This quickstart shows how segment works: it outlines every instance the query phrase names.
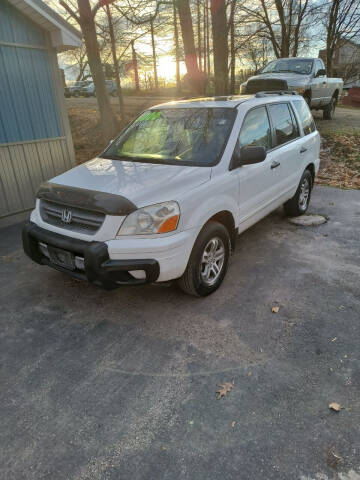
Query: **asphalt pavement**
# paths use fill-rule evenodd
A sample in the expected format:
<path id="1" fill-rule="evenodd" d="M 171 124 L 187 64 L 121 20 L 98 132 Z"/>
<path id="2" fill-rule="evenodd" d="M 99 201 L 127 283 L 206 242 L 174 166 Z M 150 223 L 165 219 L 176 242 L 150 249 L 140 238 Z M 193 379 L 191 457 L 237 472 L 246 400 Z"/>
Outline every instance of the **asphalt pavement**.
<path id="1" fill-rule="evenodd" d="M 172 285 L 152 285 L 107 292 L 31 262 L 22 252 L 19 225 L 0 229 L 0 478 L 5 480 L 120 480 L 360 480 L 360 191 L 348 191 L 325 187 L 315 187 L 309 212 L 328 216 L 328 222 L 318 227 L 301 227 L 290 224 L 279 209 L 240 236 L 224 285 L 214 294 L 202 299 L 187 296 Z M 220 401 L 216 397 L 217 385 L 232 382 L 234 387 Z M 341 408 L 338 412 L 329 409 L 330 402 L 337 402 Z M 274 305 L 279 307 L 278 313 L 271 312 Z"/>

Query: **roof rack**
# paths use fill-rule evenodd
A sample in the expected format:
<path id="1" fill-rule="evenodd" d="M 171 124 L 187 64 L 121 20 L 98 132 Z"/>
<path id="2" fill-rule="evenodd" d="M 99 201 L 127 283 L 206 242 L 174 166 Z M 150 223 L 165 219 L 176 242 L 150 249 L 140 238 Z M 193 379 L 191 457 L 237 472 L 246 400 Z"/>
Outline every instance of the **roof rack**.
<path id="1" fill-rule="evenodd" d="M 265 91 L 257 92 L 255 95 L 256 98 L 262 98 L 266 96 L 267 95 L 298 95 L 298 92 L 296 91 L 282 90 L 278 90 L 280 91 Z"/>

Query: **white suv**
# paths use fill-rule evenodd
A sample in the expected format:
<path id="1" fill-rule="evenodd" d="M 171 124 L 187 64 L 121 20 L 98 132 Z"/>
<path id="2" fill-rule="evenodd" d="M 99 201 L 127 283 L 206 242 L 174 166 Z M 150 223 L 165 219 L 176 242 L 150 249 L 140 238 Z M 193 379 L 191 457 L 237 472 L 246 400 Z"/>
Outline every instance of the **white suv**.
<path id="1" fill-rule="evenodd" d="M 315 175 L 319 166 L 319 135 L 305 100 L 300 95 L 268 93 L 254 95 L 172 102 L 154 107 L 140 115 L 117 137 L 99 157 L 80 165 L 42 185 L 38 191 L 36 206 L 23 230 L 24 251 L 35 261 L 109 289 L 120 286 L 177 280 L 182 290 L 201 297 L 215 291 L 223 281 L 237 235 L 283 204 L 288 215 L 300 215 L 307 211 Z"/>

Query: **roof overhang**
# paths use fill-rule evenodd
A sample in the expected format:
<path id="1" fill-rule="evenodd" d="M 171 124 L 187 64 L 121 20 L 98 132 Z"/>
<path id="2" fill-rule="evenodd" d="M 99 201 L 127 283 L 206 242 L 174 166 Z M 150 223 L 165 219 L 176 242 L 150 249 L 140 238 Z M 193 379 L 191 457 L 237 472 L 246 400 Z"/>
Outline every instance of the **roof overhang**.
<path id="1" fill-rule="evenodd" d="M 50 33 L 51 45 L 59 52 L 80 47 L 82 42 L 82 34 L 47 5 L 40 0 L 9 0 L 7 1 L 40 26 Z"/>

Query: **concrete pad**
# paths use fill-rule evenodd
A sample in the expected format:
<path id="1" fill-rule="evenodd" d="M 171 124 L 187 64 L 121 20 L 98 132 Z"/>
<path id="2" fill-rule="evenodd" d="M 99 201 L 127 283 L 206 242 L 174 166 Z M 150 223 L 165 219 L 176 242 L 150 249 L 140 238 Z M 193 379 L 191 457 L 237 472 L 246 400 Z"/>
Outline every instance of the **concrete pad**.
<path id="1" fill-rule="evenodd" d="M 288 218 L 288 221 L 293 224 L 300 226 L 318 226 L 323 224 L 327 222 L 327 218 L 326 217 L 322 215 L 312 214 L 306 214 L 301 216 Z"/>

